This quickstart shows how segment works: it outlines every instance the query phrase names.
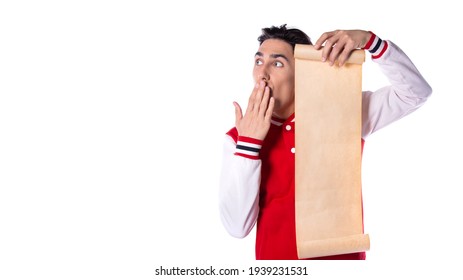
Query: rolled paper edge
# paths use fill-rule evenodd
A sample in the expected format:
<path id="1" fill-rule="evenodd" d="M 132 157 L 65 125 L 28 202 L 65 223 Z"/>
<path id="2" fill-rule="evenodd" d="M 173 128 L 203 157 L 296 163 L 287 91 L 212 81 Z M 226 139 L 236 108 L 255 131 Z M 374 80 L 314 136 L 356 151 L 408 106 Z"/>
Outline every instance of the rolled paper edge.
<path id="1" fill-rule="evenodd" d="M 297 248 L 298 252 L 298 256 L 300 259 L 321 257 L 351 253 L 362 252 L 369 250 L 370 246 L 370 240 L 368 234 L 360 234 L 343 237 L 318 240 L 306 241 L 299 244 Z"/>
<path id="2" fill-rule="evenodd" d="M 323 47 L 319 50 L 314 50 L 316 49 L 312 45 L 296 44 L 295 46 L 294 53 L 294 57 L 297 59 L 313 60 L 317 61 L 321 61 Z M 345 64 L 363 64 L 365 61 L 365 51 L 361 49 L 355 49 L 351 54 Z"/>

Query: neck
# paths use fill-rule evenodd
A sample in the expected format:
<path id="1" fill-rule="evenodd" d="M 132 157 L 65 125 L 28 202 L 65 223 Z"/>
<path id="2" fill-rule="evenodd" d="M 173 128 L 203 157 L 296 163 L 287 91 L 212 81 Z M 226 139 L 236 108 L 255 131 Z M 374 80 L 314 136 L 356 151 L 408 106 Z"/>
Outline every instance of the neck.
<path id="1" fill-rule="evenodd" d="M 284 119 L 285 120 L 289 117 L 294 113 L 294 106 L 290 106 L 288 107 L 283 109 L 283 108 L 279 110 L 274 110 L 273 113 L 274 116 L 280 119 Z"/>

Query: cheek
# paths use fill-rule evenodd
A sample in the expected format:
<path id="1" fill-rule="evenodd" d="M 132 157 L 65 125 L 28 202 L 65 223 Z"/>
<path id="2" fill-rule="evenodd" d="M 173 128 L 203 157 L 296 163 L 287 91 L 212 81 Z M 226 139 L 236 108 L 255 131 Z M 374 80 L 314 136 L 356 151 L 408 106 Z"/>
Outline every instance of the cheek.
<path id="1" fill-rule="evenodd" d="M 293 92 L 294 90 L 295 83 L 294 78 L 294 76 L 290 75 L 281 76 L 278 82 L 279 86 L 279 89 L 287 93 L 289 92 Z"/>
<path id="2" fill-rule="evenodd" d="M 254 66 L 253 70 L 252 75 L 254 82 L 257 82 L 257 78 L 258 74 Z"/>
<path id="3" fill-rule="evenodd" d="M 291 72 L 287 75 L 286 79 L 287 77 L 287 83 L 291 84 L 292 85 L 296 84 L 295 83 L 295 74 L 294 72 Z"/>
<path id="4" fill-rule="evenodd" d="M 294 94 L 295 86 L 295 80 L 293 75 L 292 75 L 288 77 L 287 78 L 285 82 L 285 86 L 286 85 L 288 91 L 291 91 L 292 94 Z"/>

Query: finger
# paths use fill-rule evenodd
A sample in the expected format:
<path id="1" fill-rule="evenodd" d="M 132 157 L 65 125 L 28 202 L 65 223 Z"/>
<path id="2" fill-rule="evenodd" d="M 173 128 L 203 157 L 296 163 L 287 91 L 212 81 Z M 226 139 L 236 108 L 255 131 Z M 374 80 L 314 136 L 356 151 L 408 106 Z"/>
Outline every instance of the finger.
<path id="1" fill-rule="evenodd" d="M 344 49 L 344 44 L 341 42 L 339 42 L 331 48 L 331 52 L 329 57 L 330 65 L 332 66 L 338 58 L 341 53 Z"/>
<path id="2" fill-rule="evenodd" d="M 271 118 L 273 113 L 275 101 L 274 97 L 270 97 L 269 103 L 265 114 L 265 120 L 268 124 L 271 120 Z"/>
<path id="3" fill-rule="evenodd" d="M 323 44 L 328 38 L 332 37 L 335 33 L 334 31 L 330 32 L 327 32 L 323 33 L 320 37 L 316 42 L 314 46 L 315 49 L 320 49 Z"/>
<path id="4" fill-rule="evenodd" d="M 328 32 L 329 36 L 325 39 L 324 45 L 325 44 L 323 49 L 322 52 L 322 61 L 324 62 L 329 58 L 330 54 L 332 51 L 332 47 L 336 44 L 337 44 L 338 39 L 337 32 L 338 34 L 338 30 L 332 32 Z"/>
<path id="5" fill-rule="evenodd" d="M 263 97 L 266 86 L 266 84 L 264 81 L 260 81 L 259 86 L 256 93 L 254 100 L 254 106 L 253 113 L 257 115 L 259 112 Z"/>
<path id="6" fill-rule="evenodd" d="M 333 51 L 333 47 L 335 46 L 336 42 L 334 39 L 331 38 L 325 42 L 325 45 L 322 51 L 322 61 L 324 62 L 328 60 L 329 62 L 330 56 L 331 56 Z"/>
<path id="7" fill-rule="evenodd" d="M 259 115 L 262 115 L 260 116 L 265 117 L 266 111 L 267 110 L 270 96 L 270 90 L 268 86 L 266 86 L 264 91 L 262 100 L 260 104 L 259 111 Z"/>
<path id="8" fill-rule="evenodd" d="M 352 49 L 348 48 L 344 48 L 344 49 L 340 55 L 339 54 L 338 64 L 339 62 L 339 67 L 343 66 L 346 62 L 352 52 Z"/>
<path id="9" fill-rule="evenodd" d="M 343 66 L 348 59 L 350 55 L 355 48 L 355 46 L 352 42 L 351 44 L 346 44 L 342 52 L 339 56 L 338 61 L 340 67 Z"/>
<path id="10" fill-rule="evenodd" d="M 248 101 L 248 105 L 246 110 L 246 114 L 247 114 L 253 111 L 254 107 L 255 97 L 257 93 L 257 91 L 259 87 L 259 83 L 258 81 L 255 85 L 251 94 Z"/>
<path id="11" fill-rule="evenodd" d="M 237 125 L 242 118 L 242 111 L 240 106 L 237 102 L 233 102 L 233 104 L 235 108 L 235 123 L 236 127 Z"/>

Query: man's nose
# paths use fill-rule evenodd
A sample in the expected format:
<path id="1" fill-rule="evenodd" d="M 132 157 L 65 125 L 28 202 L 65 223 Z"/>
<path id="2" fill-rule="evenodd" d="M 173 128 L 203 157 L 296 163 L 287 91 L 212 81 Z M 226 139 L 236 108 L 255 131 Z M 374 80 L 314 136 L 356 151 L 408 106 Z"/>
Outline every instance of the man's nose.
<path id="1" fill-rule="evenodd" d="M 258 80 L 261 81 L 262 81 L 262 80 L 267 82 L 268 80 L 269 82 L 270 77 L 267 71 L 263 70 L 258 74 Z"/>

